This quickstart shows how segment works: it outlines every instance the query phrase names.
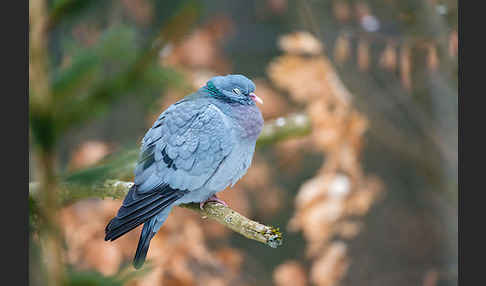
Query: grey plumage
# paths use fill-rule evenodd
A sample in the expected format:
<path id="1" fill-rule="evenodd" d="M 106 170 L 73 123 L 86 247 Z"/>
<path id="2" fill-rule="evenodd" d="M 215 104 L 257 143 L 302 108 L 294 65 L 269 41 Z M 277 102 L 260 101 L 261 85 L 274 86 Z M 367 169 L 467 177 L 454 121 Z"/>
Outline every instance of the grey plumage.
<path id="1" fill-rule="evenodd" d="M 105 230 L 106 234 L 105 240 L 114 240 L 144 222 L 144 225 L 134 259 L 134 265 L 137 269 L 143 265 L 151 239 L 163 224 L 173 206 L 191 202 L 203 202 L 218 192 L 224 190 L 227 186 L 234 185 L 246 172 L 251 163 L 257 138 L 263 125 L 263 119 L 259 110 L 254 101 L 259 98 L 254 95 L 255 86 L 252 81 L 241 75 L 226 75 L 212 78 L 204 87 L 172 105 L 160 115 L 143 138 L 139 161 L 135 169 L 134 185 L 127 195 L 115 218 L 110 221 Z"/>

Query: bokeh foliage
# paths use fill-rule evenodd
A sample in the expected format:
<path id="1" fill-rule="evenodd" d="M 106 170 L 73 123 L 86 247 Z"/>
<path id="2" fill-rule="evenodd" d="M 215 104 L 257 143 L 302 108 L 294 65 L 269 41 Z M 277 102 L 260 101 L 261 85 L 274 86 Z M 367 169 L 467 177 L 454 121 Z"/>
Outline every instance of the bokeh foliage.
<path id="1" fill-rule="evenodd" d="M 233 285 L 247 284 L 278 285 L 308 285 L 309 281 L 339 281 L 343 285 L 360 285 L 366 282 L 373 285 L 414 285 L 436 275 L 437 285 L 454 285 L 457 253 L 454 216 L 457 199 L 457 73 L 457 5 L 454 1 L 340 0 L 316 1 L 267 0 L 263 1 L 123 1 L 59 0 L 47 2 L 47 73 L 50 102 L 47 111 L 30 102 L 31 162 L 38 163 L 44 153 L 60 190 L 58 199 L 63 203 L 90 196 L 98 191 L 93 187 L 107 179 L 130 180 L 138 151 L 135 142 L 160 111 L 201 84 L 201 80 L 211 75 L 232 72 L 243 73 L 256 81 L 258 94 L 266 100 L 262 109 L 266 121 L 309 109 L 319 128 L 312 136 L 289 140 L 278 143 L 271 137 L 265 138 L 249 174 L 231 193 L 224 192 L 235 209 L 282 227 L 297 213 L 296 195 L 302 190 L 322 191 L 335 182 L 327 177 L 318 184 L 303 184 L 318 174 L 329 171 L 325 165 L 338 155 L 341 143 L 321 151 L 333 134 L 352 133 L 351 125 L 342 124 L 345 113 L 320 112 L 319 107 L 330 106 L 329 110 L 344 110 L 303 92 L 316 86 L 320 96 L 326 93 L 324 77 L 309 78 L 322 72 L 319 63 L 326 59 L 352 94 L 351 110 L 359 110 L 358 123 L 366 121 L 366 132 L 356 139 L 362 157 L 352 156 L 366 174 L 376 174 L 385 182 L 387 198 L 360 221 L 353 215 L 351 223 L 332 222 L 332 231 L 358 237 L 343 243 L 332 243 L 328 252 L 313 250 L 314 255 L 331 258 L 317 262 L 304 255 L 310 244 L 306 237 L 331 232 L 323 228 L 312 229 L 313 219 L 301 223 L 306 233 L 290 233 L 284 247 L 273 253 L 239 237 L 233 237 L 207 222 L 201 227 L 199 220 L 184 213 L 176 213 L 180 226 L 170 219 L 157 236 L 154 250 L 159 259 L 172 258 L 162 262 L 165 282 L 189 285 L 194 281 L 207 285 L 224 281 Z M 78 256 L 76 262 L 97 261 L 99 252 L 110 256 L 104 264 L 87 264 L 105 274 L 67 269 L 67 284 L 119 285 L 117 262 L 131 256 L 132 245 L 102 244 L 99 232 L 119 205 L 108 200 L 100 202 L 86 200 L 83 213 L 75 205 L 59 211 L 58 216 L 71 216 L 71 224 L 64 222 L 66 229 L 92 232 L 90 241 L 80 249 L 92 257 Z M 71 170 L 66 153 L 75 156 L 79 137 L 84 141 L 94 136 L 85 130 L 101 122 L 106 126 L 101 132 L 129 123 L 139 106 L 146 122 L 139 122 L 140 133 L 126 132 L 132 145 L 109 149 L 110 155 L 88 168 Z M 279 48 L 280 37 L 296 30 L 309 31 L 322 45 L 321 58 L 303 51 L 279 75 L 268 71 L 269 64 L 286 53 Z M 31 263 L 32 285 L 42 285 L 45 269 L 36 236 L 43 224 L 42 204 L 30 200 Z M 343 199 L 326 201 L 321 197 L 312 201 L 312 207 L 299 207 L 302 214 L 312 209 L 320 222 L 343 204 Z M 80 189 L 78 197 L 64 197 L 63 184 Z M 275 85 L 274 75 L 298 88 L 289 91 Z M 370 32 L 362 19 L 379 20 L 379 30 Z M 76 234 L 69 237 L 62 246 L 76 248 Z M 161 281 L 160 267 L 151 274 L 147 281 Z M 98 137 L 117 142 L 119 133 Z M 30 179 L 39 180 L 42 175 L 37 166 Z M 232 246 L 220 249 L 215 246 L 229 242 Z M 362 200 L 369 203 L 374 199 L 357 195 Z M 138 238 L 134 235 L 126 240 L 134 244 Z M 344 182 L 340 169 L 336 182 Z M 289 46 L 308 44 L 297 40 Z M 223 266 L 215 266 L 214 261 L 223 261 Z M 327 269 L 330 275 L 317 275 Z M 36 97 L 31 87 L 31 99 Z M 348 257 L 351 262 L 346 273 Z M 115 107 L 121 112 L 112 114 Z"/>
<path id="2" fill-rule="evenodd" d="M 107 112 L 112 105 L 131 94 L 136 94 L 147 108 L 169 85 L 182 87 L 185 83 L 179 73 L 168 67 L 164 67 L 158 64 L 159 51 L 170 41 L 176 40 L 191 29 L 198 17 L 199 5 L 194 1 L 185 1 L 158 3 L 156 11 L 157 24 L 148 28 L 125 15 L 117 7 L 115 1 L 94 1 L 60 0 L 46 3 L 42 1 L 32 2 L 31 18 L 30 89 L 29 114 L 31 141 L 38 163 L 38 172 L 34 173 L 41 183 L 41 203 L 30 201 L 29 206 L 31 216 L 29 221 L 31 237 L 40 233 L 53 239 L 60 235 L 51 225 L 50 220 L 55 216 L 57 205 L 54 201 L 57 181 L 56 177 L 66 177 L 57 171 L 57 159 L 56 149 L 60 141 L 66 133 L 80 127 Z M 85 274 L 68 270 L 65 282 L 70 285 L 120 285 L 121 281 L 109 281 L 96 274 Z M 62 272 L 62 267 L 54 270 L 32 267 L 34 265 L 42 265 L 36 240 L 31 240 L 31 271 L 35 281 L 40 282 L 35 278 L 44 277 L 42 270 Z M 70 176 L 69 182 L 82 180 L 83 184 L 90 183 L 94 176 L 98 178 L 111 175 L 116 168 L 105 168 L 94 169 L 91 173 Z M 47 277 L 50 285 L 59 285 L 62 275 Z M 126 168 L 126 164 L 120 164 L 122 156 L 112 163 Z M 73 37 L 77 33 L 84 33 L 85 37 Z M 53 260 L 49 264 L 59 264 L 59 261 Z M 96 33 L 88 32 L 95 27 Z"/>

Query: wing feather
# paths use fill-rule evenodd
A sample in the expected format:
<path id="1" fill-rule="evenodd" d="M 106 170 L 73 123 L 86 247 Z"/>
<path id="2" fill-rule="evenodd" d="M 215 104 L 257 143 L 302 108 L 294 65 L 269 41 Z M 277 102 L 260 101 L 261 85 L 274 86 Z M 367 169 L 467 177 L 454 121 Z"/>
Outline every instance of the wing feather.
<path id="1" fill-rule="evenodd" d="M 112 219 L 105 229 L 106 235 L 105 240 L 114 240 L 141 224 L 146 222 L 185 195 L 197 190 L 210 180 L 225 157 L 230 153 L 232 148 L 230 132 L 231 127 L 227 118 L 216 106 L 196 100 L 183 99 L 170 107 L 158 117 L 151 128 L 143 138 L 139 160 L 135 169 L 135 183 L 125 198 L 123 204 L 120 208 L 116 217 Z"/>
<path id="2" fill-rule="evenodd" d="M 144 168 L 137 167 L 136 178 L 136 184 L 141 185 L 141 191 L 148 191 L 157 179 L 173 188 L 181 189 L 182 186 L 189 191 L 198 189 L 211 178 L 220 162 L 230 153 L 232 148 L 230 132 L 231 127 L 227 118 L 217 107 L 209 103 L 201 104 L 201 101 L 196 100 L 192 101 L 186 101 L 173 105 L 164 112 L 154 124 L 142 141 L 142 150 L 154 155 L 152 157 L 145 155 Z M 155 174 L 155 178 L 144 175 L 146 171 Z M 152 164 L 156 164 L 156 170 L 148 168 Z M 138 175 L 145 180 L 137 180 Z M 150 179 L 150 183 L 143 182 Z"/>
<path id="3" fill-rule="evenodd" d="M 182 100 L 170 107 L 160 115 L 143 139 L 139 161 L 135 169 L 134 185 L 125 198 L 123 204 L 120 208 L 116 217 L 112 219 L 105 229 L 106 235 L 105 240 L 113 240 L 117 238 L 141 224 L 146 222 L 179 199 L 193 191 L 196 191 L 209 181 L 232 148 L 229 121 L 217 107 L 209 103 L 203 104 L 199 101 Z"/>

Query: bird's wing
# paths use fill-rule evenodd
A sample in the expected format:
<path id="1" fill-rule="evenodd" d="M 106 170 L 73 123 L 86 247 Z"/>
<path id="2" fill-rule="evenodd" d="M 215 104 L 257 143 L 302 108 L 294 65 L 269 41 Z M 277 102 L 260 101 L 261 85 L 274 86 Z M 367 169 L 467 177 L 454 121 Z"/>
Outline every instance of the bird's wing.
<path id="1" fill-rule="evenodd" d="M 164 111 L 143 138 L 140 158 L 135 169 L 135 183 L 126 196 L 115 218 L 110 221 L 105 230 L 106 234 L 105 240 L 114 240 L 129 231 L 152 218 L 177 200 L 190 192 L 203 186 L 213 175 L 219 166 L 232 151 L 231 127 L 225 115 L 214 105 L 191 100 L 181 100 Z"/>
<path id="2" fill-rule="evenodd" d="M 172 106 L 162 113 L 143 139 L 141 157 L 135 171 L 135 185 L 139 186 L 140 192 L 150 191 L 161 184 L 166 184 L 175 189 L 193 191 L 203 186 L 211 177 L 225 158 L 232 150 L 231 126 L 227 117 L 215 105 L 195 100 L 182 100 Z"/>

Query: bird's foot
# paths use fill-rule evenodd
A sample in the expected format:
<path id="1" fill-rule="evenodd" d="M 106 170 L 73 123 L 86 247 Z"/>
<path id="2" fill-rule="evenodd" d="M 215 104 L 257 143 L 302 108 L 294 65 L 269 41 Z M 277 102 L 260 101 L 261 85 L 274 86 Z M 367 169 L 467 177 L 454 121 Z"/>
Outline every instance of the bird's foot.
<path id="1" fill-rule="evenodd" d="M 224 201 L 220 199 L 215 195 L 213 195 L 205 201 L 204 202 L 200 202 L 200 209 L 203 210 L 204 206 L 207 202 L 217 202 L 224 205 L 224 206 L 228 207 L 227 203 Z"/>

